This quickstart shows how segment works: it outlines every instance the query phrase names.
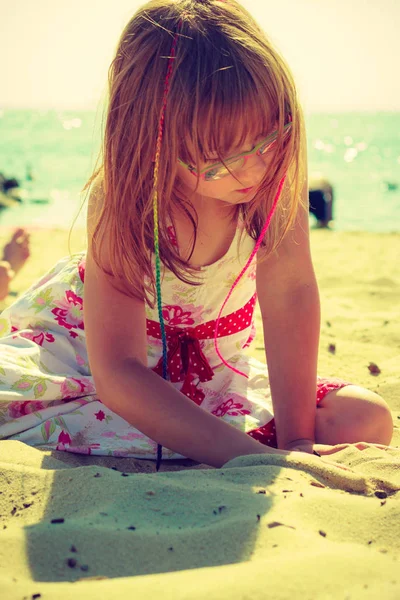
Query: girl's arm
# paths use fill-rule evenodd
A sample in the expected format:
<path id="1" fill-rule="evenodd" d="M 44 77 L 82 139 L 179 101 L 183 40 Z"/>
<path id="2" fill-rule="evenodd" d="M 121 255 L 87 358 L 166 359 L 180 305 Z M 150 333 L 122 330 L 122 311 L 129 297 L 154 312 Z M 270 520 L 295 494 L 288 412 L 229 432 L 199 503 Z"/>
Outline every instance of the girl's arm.
<path id="1" fill-rule="evenodd" d="M 179 391 L 169 382 L 164 380 L 147 366 L 147 344 L 145 302 L 130 297 L 114 288 L 107 277 L 97 266 L 92 257 L 90 238 L 94 221 L 93 214 L 96 209 L 91 198 L 89 202 L 88 215 L 88 251 L 85 271 L 84 320 L 89 361 L 97 393 L 104 404 L 154 441 L 184 456 L 215 467 L 220 467 L 236 456 L 263 453 L 282 453 L 275 449 L 264 446 L 246 434 L 201 408 Z"/>
<path id="2" fill-rule="evenodd" d="M 309 234 L 309 218 L 307 209 L 300 207 L 294 229 L 288 232 L 275 253 L 264 262 L 257 265 L 257 290 L 263 325 L 265 347 L 275 420 L 278 448 L 287 448 L 291 441 L 302 439 L 315 440 L 316 390 L 318 351 L 320 328 L 320 301 L 318 288 L 311 257 Z M 308 207 L 308 182 L 306 178 L 302 193 Z"/>

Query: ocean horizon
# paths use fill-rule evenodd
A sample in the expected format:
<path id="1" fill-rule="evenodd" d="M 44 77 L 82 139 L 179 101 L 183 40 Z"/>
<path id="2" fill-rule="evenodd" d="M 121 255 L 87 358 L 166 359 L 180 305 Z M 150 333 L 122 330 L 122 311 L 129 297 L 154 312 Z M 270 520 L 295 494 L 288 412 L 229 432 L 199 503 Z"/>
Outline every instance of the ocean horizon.
<path id="1" fill-rule="evenodd" d="M 26 199 L 21 205 L 0 210 L 0 227 L 28 226 L 70 228 L 75 217 L 77 227 L 85 227 L 86 206 L 77 214 L 83 199 L 81 191 L 93 169 L 100 150 L 102 114 L 100 110 L 55 110 L 1 109 L 0 114 L 0 171 L 7 178 L 17 177 L 26 193 Z M 307 134 L 309 177 L 320 176 L 329 180 L 334 190 L 333 220 L 332 230 L 345 231 L 400 232 L 400 113 L 377 112 L 373 113 L 346 112 L 305 114 Z M 310 224 L 314 227 L 315 219 L 310 215 Z"/>

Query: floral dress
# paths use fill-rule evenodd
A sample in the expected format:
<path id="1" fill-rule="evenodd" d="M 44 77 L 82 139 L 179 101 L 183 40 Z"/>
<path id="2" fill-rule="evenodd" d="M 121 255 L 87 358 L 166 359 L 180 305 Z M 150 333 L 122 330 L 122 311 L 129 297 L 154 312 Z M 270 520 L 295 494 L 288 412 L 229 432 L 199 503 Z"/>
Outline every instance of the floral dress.
<path id="1" fill-rule="evenodd" d="M 103 404 L 96 391 L 88 360 L 83 314 L 85 267 L 85 251 L 61 260 L 46 274 L 0 315 L 0 439 L 18 440 L 32 446 L 76 453 L 157 459 L 157 443 Z M 200 407 L 266 445 L 277 447 L 272 402 L 266 365 L 251 357 L 247 349 L 255 337 L 254 309 L 256 301 L 256 256 L 234 289 L 220 318 L 217 337 L 219 353 L 234 370 L 222 362 L 214 346 L 214 330 L 220 308 L 238 275 L 249 259 L 255 243 L 246 233 L 240 236 L 243 225 L 239 223 L 235 237 L 227 253 L 219 260 L 201 270 L 203 284 L 199 287 L 185 284 L 166 268 L 162 268 L 162 300 L 168 348 L 168 370 L 172 384 Z M 148 366 L 162 377 L 162 340 L 156 305 L 154 309 L 146 308 Z M 350 383 L 337 379 L 323 379 L 318 376 L 316 404 L 320 402 L 326 393 Z M 163 459 L 189 458 L 163 447 Z M 174 230 L 170 229 L 171 241 L 176 244 Z"/>

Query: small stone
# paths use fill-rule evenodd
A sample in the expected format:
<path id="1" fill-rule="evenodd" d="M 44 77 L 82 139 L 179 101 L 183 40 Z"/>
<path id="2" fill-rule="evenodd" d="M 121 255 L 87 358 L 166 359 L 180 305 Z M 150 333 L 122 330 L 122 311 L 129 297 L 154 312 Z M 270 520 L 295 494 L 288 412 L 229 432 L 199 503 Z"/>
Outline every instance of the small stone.
<path id="1" fill-rule="evenodd" d="M 51 523 L 64 523 L 64 518 L 56 518 L 51 520 Z"/>
<path id="2" fill-rule="evenodd" d="M 380 499 L 384 499 L 387 498 L 387 493 L 385 491 L 381 490 L 376 490 L 374 493 L 374 495 Z"/>
<path id="3" fill-rule="evenodd" d="M 378 366 L 374 363 L 370 362 L 368 368 L 371 374 L 375 374 L 374 375 L 382 373 Z"/>
<path id="4" fill-rule="evenodd" d="M 88 571 L 89 568 L 88 565 L 84 564 L 86 565 L 81 565 L 80 569 L 83 571 Z"/>
<path id="5" fill-rule="evenodd" d="M 70 549 L 70 552 L 75 553 L 77 552 L 77 550 L 75 546 L 73 544 Z"/>

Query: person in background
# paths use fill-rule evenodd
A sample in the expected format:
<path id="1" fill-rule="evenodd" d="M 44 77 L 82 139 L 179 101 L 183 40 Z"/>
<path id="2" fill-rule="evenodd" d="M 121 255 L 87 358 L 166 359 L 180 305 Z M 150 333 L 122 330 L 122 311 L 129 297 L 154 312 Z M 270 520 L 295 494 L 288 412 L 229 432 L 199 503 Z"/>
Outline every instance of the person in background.
<path id="1" fill-rule="evenodd" d="M 5 299 L 9 293 L 9 286 L 11 281 L 24 265 L 30 255 L 29 238 L 29 234 L 23 228 L 19 228 L 14 233 L 7 244 L 4 247 L 2 257 L 0 263 L 0 301 Z"/>

